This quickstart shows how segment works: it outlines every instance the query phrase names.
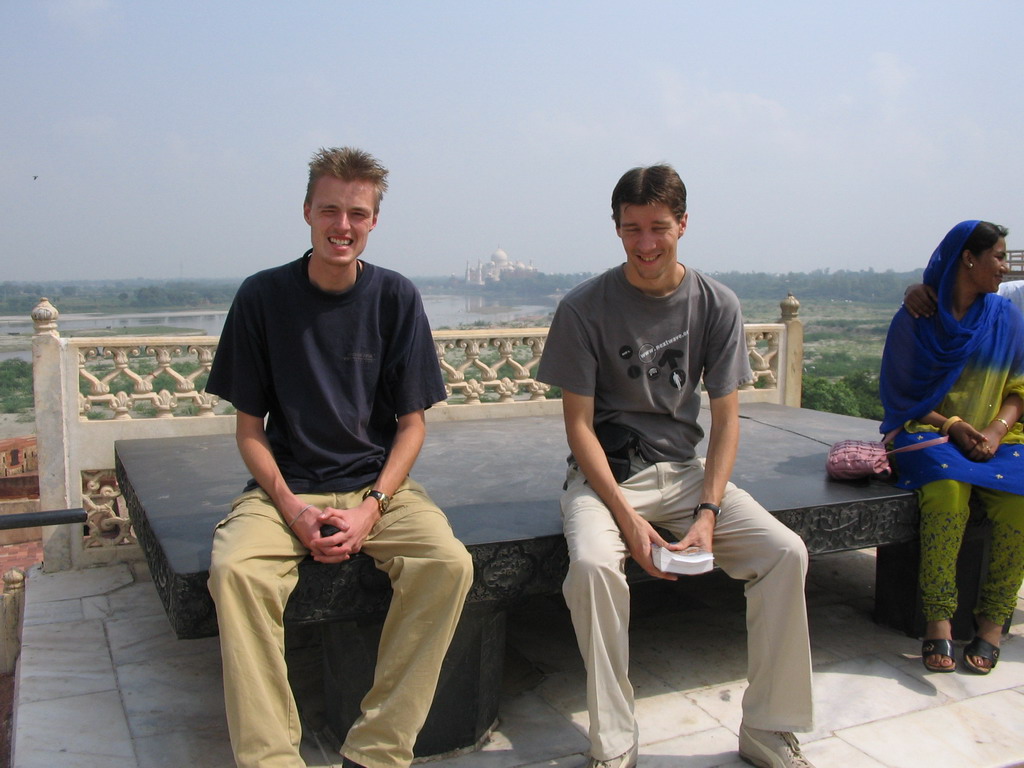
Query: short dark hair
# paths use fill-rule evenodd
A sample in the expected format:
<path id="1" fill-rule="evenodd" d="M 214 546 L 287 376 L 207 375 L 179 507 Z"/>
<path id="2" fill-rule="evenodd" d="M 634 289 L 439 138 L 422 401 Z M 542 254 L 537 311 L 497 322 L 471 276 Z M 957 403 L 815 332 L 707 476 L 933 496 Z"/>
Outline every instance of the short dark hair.
<path id="1" fill-rule="evenodd" d="M 380 202 L 388 187 L 387 179 L 388 171 L 374 156 L 360 149 L 349 147 L 322 148 L 313 155 L 309 164 L 309 177 L 304 204 L 310 205 L 314 188 L 318 180 L 325 176 L 330 176 L 346 181 L 365 181 L 373 184 L 376 194 L 375 213 L 379 212 Z"/>
<path id="2" fill-rule="evenodd" d="M 1008 233 L 1008 228 L 986 221 L 982 221 L 977 224 L 964 244 L 963 250 L 969 251 L 976 256 L 993 247 L 1000 239 L 1004 239 Z"/>
<path id="3" fill-rule="evenodd" d="M 676 219 L 681 221 L 686 212 L 686 188 L 677 172 L 669 164 L 660 164 L 647 167 L 636 167 L 626 172 L 620 179 L 613 190 L 611 202 L 613 219 L 617 228 L 621 225 L 621 209 L 623 205 L 638 205 L 663 204 L 669 207 Z"/>

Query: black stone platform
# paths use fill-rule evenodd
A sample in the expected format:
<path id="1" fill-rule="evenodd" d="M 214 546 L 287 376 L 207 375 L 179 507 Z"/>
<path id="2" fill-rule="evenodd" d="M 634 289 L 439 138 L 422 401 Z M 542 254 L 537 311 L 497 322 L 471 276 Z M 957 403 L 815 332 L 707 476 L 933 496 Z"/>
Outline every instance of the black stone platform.
<path id="1" fill-rule="evenodd" d="M 430 423 L 425 446 L 413 473 L 447 514 L 455 532 L 474 556 L 475 576 L 464 618 L 445 665 L 434 708 L 417 745 L 417 756 L 472 746 L 496 719 L 504 640 L 504 608 L 527 595 L 559 591 L 568 564 L 558 506 L 568 453 L 560 416 Z M 742 440 L 733 479 L 803 538 L 812 554 L 914 542 L 918 534 L 915 495 L 881 482 L 830 482 L 823 469 L 829 444 L 845 438 L 874 439 L 878 425 L 866 420 L 770 404 L 749 404 L 742 406 Z M 206 587 L 213 529 L 248 478 L 231 435 L 117 441 L 115 448 L 118 480 L 157 588 L 175 632 L 183 639 L 217 634 L 215 610 Z M 341 565 L 324 565 L 308 560 L 300 565 L 299 584 L 286 609 L 286 625 L 322 625 L 327 683 L 327 717 L 333 733 L 344 734 L 370 681 L 380 619 L 390 600 L 390 585 L 368 557 L 358 556 Z M 346 675 L 334 674 L 331 659 L 347 658 Z M 353 659 L 362 659 L 363 679 L 352 680 Z"/>

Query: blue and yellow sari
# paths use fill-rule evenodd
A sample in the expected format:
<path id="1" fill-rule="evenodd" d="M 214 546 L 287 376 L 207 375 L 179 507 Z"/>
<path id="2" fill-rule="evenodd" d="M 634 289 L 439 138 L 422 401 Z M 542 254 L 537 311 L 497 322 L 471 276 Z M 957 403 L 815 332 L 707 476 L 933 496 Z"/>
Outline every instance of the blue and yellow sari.
<path id="1" fill-rule="evenodd" d="M 1013 393 L 1024 396 L 1024 316 L 1010 301 L 993 293 L 979 296 L 959 322 L 951 313 L 953 290 L 964 245 L 979 221 L 963 221 L 948 233 L 930 258 L 923 281 L 938 292 L 938 308 L 931 318 L 914 318 L 902 306 L 891 322 L 882 359 L 880 391 L 885 417 L 880 429 L 884 434 L 903 426 L 893 443 L 895 448 L 939 437 L 939 429 L 917 422 L 933 410 L 947 417 L 958 416 L 980 431 L 993 421 L 1006 397 Z M 898 455 L 898 484 L 906 489 L 916 489 L 932 481 L 950 479 L 1024 496 L 1024 432 L 1019 422 L 1012 425 L 991 461 L 971 462 L 951 442 Z"/>

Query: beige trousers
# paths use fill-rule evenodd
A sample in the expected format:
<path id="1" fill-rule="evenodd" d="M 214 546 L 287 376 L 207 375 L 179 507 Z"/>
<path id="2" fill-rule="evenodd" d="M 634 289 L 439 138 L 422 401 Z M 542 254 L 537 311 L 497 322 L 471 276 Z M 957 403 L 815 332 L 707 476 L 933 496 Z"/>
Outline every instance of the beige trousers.
<path id="1" fill-rule="evenodd" d="M 804 590 L 808 554 L 801 539 L 767 512 L 748 494 L 729 482 L 712 542 L 716 565 L 733 578 L 746 581 L 749 684 L 742 702 L 744 722 L 751 727 L 769 730 L 810 731 L 813 721 L 810 654 Z M 571 564 L 563 588 L 587 672 L 587 696 L 592 757 L 607 761 L 629 750 L 638 738 L 632 687 L 628 677 L 629 590 L 624 571 L 628 550 L 612 515 L 578 470 L 570 467 L 567 488 L 560 502 Z M 681 538 L 689 529 L 702 487 L 703 468 L 699 459 L 683 463 L 661 463 L 648 466 L 620 485 L 628 501 L 643 518 Z"/>
<path id="2" fill-rule="evenodd" d="M 410 765 L 415 741 L 432 703 L 441 664 L 457 625 L 472 578 L 472 561 L 464 546 L 454 537 L 447 519 L 416 482 L 408 480 L 394 495 L 390 510 L 373 528 L 362 548 L 389 577 L 394 591 L 379 645 L 373 685 L 361 703 L 362 713 L 350 730 L 341 754 L 369 768 Z M 209 586 L 217 607 L 223 667 L 226 711 L 232 748 L 238 768 L 302 768 L 305 764 L 299 754 L 301 730 L 285 664 L 283 614 L 288 599 L 298 580 L 298 564 L 308 554 L 262 490 L 242 494 L 215 532 Z M 305 503 L 348 509 L 362 500 L 362 492 L 300 495 Z"/>

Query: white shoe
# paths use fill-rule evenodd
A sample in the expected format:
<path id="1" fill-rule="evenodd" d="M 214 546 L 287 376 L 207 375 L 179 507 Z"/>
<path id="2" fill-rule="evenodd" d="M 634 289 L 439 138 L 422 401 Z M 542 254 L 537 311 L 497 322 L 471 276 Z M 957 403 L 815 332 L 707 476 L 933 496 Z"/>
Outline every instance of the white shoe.
<path id="1" fill-rule="evenodd" d="M 600 760 L 591 756 L 585 768 L 635 768 L 638 756 L 638 745 L 634 744 L 630 750 L 623 754 L 607 760 Z"/>
<path id="2" fill-rule="evenodd" d="M 799 742 L 792 732 L 770 731 L 753 728 L 741 724 L 739 735 L 739 754 L 743 760 L 759 768 L 815 768 L 801 753 Z"/>

